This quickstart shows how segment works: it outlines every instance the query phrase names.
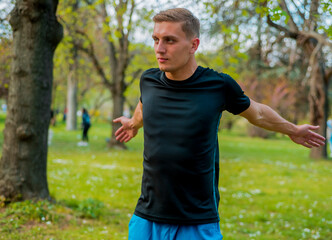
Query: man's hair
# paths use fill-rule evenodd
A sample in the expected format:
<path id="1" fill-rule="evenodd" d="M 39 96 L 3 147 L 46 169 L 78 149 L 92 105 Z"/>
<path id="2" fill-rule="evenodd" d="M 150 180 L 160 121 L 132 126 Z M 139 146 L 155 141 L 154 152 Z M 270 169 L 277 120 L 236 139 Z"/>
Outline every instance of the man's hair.
<path id="1" fill-rule="evenodd" d="M 160 12 L 153 17 L 153 21 L 156 23 L 165 22 L 181 22 L 182 24 L 182 29 L 188 38 L 195 37 L 199 38 L 200 32 L 200 23 L 198 19 L 188 10 L 183 8 L 172 8 L 174 9 L 170 9 L 163 11 Z"/>

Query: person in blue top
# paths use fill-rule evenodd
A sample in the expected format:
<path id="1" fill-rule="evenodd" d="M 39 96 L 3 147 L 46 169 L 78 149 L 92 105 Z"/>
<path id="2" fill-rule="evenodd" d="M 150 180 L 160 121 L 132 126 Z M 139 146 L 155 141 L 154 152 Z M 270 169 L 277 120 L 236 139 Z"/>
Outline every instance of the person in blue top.
<path id="1" fill-rule="evenodd" d="M 142 75 L 140 81 L 141 98 L 131 119 L 123 116 L 112 121 L 122 124 L 115 134 L 119 142 L 127 142 L 137 135 L 138 129 L 144 126 L 144 137 L 143 170 L 141 193 L 136 206 L 134 214 L 129 224 L 129 240 L 222 240 L 219 224 L 220 219 L 218 214 L 219 196 L 218 188 L 219 170 L 218 127 L 223 111 L 227 111 L 245 118 L 251 123 L 259 127 L 289 135 L 291 140 L 306 147 L 318 147 L 324 144 L 325 138 L 314 132 L 320 127 L 306 124 L 302 125 L 295 125 L 280 116 L 268 106 L 258 103 L 246 96 L 240 87 L 233 78 L 226 74 L 217 72 L 211 69 L 198 66 L 195 59 L 195 53 L 200 43 L 199 36 L 200 22 L 188 9 L 177 8 L 159 12 L 153 19 L 155 24 L 152 37 L 154 41 L 154 48 L 159 67 L 146 70 Z"/>
<path id="2" fill-rule="evenodd" d="M 89 139 L 88 138 L 88 131 L 91 126 L 90 116 L 89 116 L 88 112 L 84 107 L 82 110 L 82 122 L 83 128 L 82 141 L 87 143 Z"/>

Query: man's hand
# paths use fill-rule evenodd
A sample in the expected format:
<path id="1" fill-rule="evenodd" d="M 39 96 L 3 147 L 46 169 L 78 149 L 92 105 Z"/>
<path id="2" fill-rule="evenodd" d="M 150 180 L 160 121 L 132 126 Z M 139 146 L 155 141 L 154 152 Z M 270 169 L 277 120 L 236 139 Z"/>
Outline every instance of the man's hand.
<path id="1" fill-rule="evenodd" d="M 114 123 L 120 123 L 123 125 L 115 132 L 116 140 L 122 142 L 127 142 L 137 135 L 138 131 L 138 129 L 134 127 L 134 126 L 132 121 L 133 120 L 123 116 L 113 120 Z"/>
<path id="2" fill-rule="evenodd" d="M 298 128 L 297 132 L 294 134 L 289 134 L 290 139 L 294 142 L 298 144 L 300 144 L 308 148 L 317 147 L 319 147 L 325 145 L 325 138 L 322 136 L 314 132 L 313 131 L 313 130 L 317 130 L 320 127 L 318 126 L 314 126 L 306 124 L 302 125 L 299 125 Z"/>

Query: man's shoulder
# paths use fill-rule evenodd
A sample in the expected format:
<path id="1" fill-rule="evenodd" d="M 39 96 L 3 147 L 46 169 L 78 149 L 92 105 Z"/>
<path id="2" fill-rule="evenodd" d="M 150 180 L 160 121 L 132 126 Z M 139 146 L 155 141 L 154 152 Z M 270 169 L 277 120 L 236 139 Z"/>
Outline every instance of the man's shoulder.
<path id="1" fill-rule="evenodd" d="M 202 69 L 203 74 L 204 72 L 204 76 L 208 76 L 213 78 L 216 79 L 224 81 L 234 81 L 234 79 L 229 75 L 225 73 L 217 71 L 213 69 L 206 67 L 208 68 L 201 67 Z"/>
<path id="2" fill-rule="evenodd" d="M 158 68 L 151 68 L 146 70 L 142 73 L 142 77 L 149 75 L 158 75 L 162 73 L 162 71 Z"/>

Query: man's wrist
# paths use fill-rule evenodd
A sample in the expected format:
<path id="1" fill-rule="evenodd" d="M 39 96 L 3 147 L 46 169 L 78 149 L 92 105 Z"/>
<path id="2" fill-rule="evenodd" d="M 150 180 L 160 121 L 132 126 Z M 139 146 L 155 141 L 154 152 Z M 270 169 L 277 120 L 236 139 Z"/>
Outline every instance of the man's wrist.
<path id="1" fill-rule="evenodd" d="M 133 117 L 129 120 L 129 125 L 132 129 L 136 129 L 137 130 L 142 127 L 141 123 Z"/>
<path id="2" fill-rule="evenodd" d="M 292 123 L 290 124 L 289 133 L 286 134 L 288 135 L 297 135 L 299 131 L 299 126 Z"/>

